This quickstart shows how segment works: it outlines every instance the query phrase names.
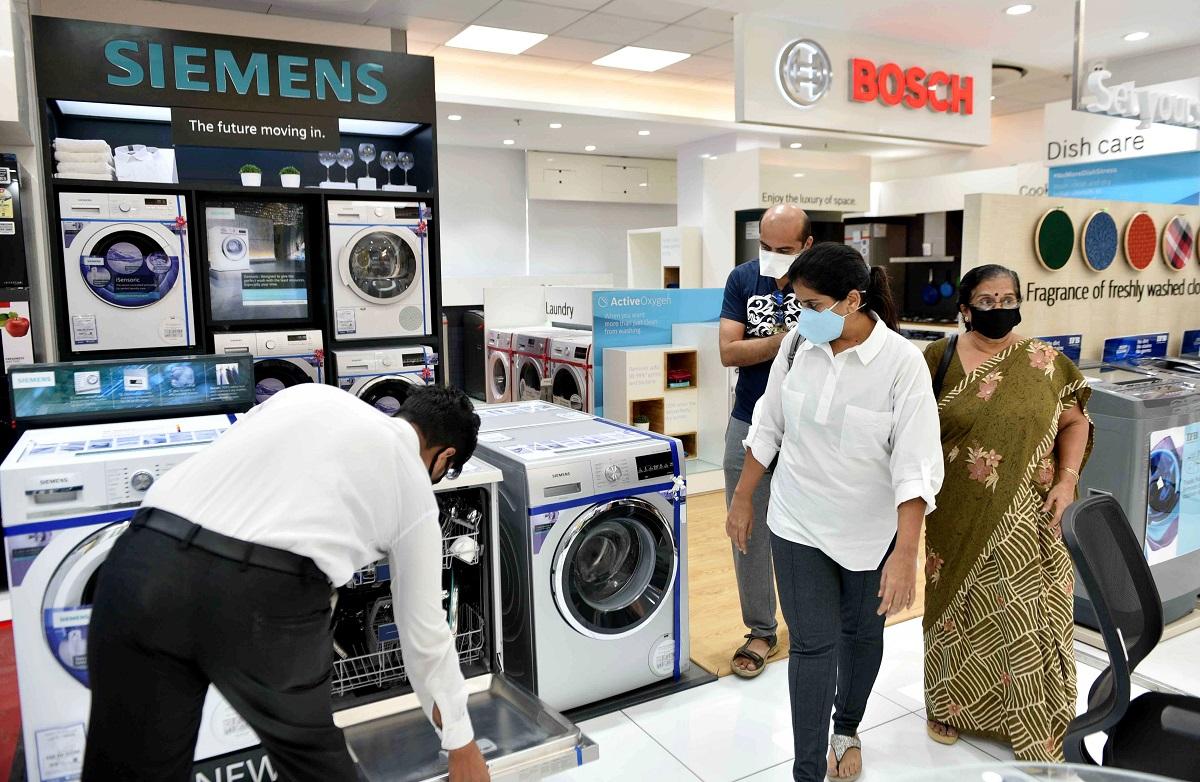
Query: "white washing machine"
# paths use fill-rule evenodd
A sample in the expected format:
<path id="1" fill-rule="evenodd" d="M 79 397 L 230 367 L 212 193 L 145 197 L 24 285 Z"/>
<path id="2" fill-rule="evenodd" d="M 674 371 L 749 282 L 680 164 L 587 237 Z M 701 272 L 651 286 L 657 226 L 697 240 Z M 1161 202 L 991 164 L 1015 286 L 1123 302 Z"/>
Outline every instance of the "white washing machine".
<path id="1" fill-rule="evenodd" d="M 196 344 L 187 231 L 187 214 L 184 196 L 175 194 L 63 193 L 59 194 L 67 313 L 71 350 L 79 352 L 187 347 Z"/>
<path id="2" fill-rule="evenodd" d="M 250 355 L 254 357 L 255 387 L 256 404 L 261 403 L 277 392 L 294 385 L 311 382 L 324 383 L 324 350 L 321 332 L 314 330 L 301 330 L 288 332 L 214 333 L 214 353 L 228 355 Z"/>
<path id="3" fill-rule="evenodd" d="M 250 240 L 249 231 L 245 226 L 231 225 L 210 226 L 207 233 L 208 259 L 209 269 L 217 272 L 250 271 Z"/>
<path id="4" fill-rule="evenodd" d="M 489 432 L 494 437 L 480 437 L 481 456 L 501 468 L 501 554 L 505 669 L 555 709 L 564 710 L 595 702 L 679 676 L 690 667 L 686 575 L 686 519 L 683 453 L 678 440 L 632 429 L 605 420 L 559 410 L 578 419 Z"/>
<path id="5" fill-rule="evenodd" d="M 376 201 L 330 201 L 328 207 L 330 252 L 336 341 L 379 339 L 427 335 L 431 333 L 427 228 L 431 216 L 427 206 L 415 203 Z"/>
<path id="6" fill-rule="evenodd" d="M 574 333 L 567 329 L 548 327 L 522 327 L 513 329 L 512 384 L 512 401 L 548 400 L 550 388 L 548 381 L 550 374 L 550 346 L 551 338 L 564 336 Z"/>
<path id="7" fill-rule="evenodd" d="M 34 430 L 24 433 L 0 469 L 0 501 L 4 508 L 5 553 L 11 581 L 13 625 L 27 775 L 30 782 L 77 780 L 81 769 L 90 701 L 87 661 L 87 637 L 93 593 L 99 568 L 146 492 L 157 478 L 207 445 L 233 424 L 234 416 L 208 415 L 182 418 Z M 210 688 L 204 708 L 195 756 L 197 762 L 257 745 L 255 734 L 216 690 Z"/>
<path id="8" fill-rule="evenodd" d="M 592 336 L 590 331 L 570 334 L 566 336 L 551 338 L 550 345 L 549 380 L 550 388 L 550 401 L 557 405 L 589 413 L 593 412 L 594 398 L 592 351 Z"/>
<path id="9" fill-rule="evenodd" d="M 488 329 L 485 353 L 485 362 L 486 402 L 497 403 L 513 401 L 512 396 L 513 383 L 512 370 L 512 344 L 513 334 L 509 330 Z"/>
<path id="10" fill-rule="evenodd" d="M 372 350 L 333 350 L 337 386 L 354 394 L 388 415 L 394 415 L 403 404 L 412 387 L 434 385 L 437 356 L 429 346 L 414 346 L 410 347 Z"/>
<path id="11" fill-rule="evenodd" d="M 481 420 L 480 431 L 480 441 L 504 442 L 504 437 L 495 433 L 510 429 L 517 429 L 533 426 L 561 424 L 566 421 L 588 420 L 592 417 L 582 412 L 570 410 L 548 402 L 534 400 L 521 402 L 477 405 L 475 409 Z"/>

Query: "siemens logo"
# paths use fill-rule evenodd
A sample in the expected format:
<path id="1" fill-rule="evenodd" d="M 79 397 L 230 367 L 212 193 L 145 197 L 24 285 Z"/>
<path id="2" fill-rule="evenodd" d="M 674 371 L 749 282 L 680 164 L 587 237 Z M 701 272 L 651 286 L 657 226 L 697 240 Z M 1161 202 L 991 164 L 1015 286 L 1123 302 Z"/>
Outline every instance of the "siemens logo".
<path id="1" fill-rule="evenodd" d="M 52 372 L 37 372 L 15 373 L 11 375 L 13 387 L 15 389 L 27 389 L 53 387 L 55 386 L 55 374 Z"/>
<path id="2" fill-rule="evenodd" d="M 153 89 L 166 89 L 169 78 L 175 90 L 228 94 L 270 96 L 303 100 L 315 99 L 372 105 L 383 103 L 388 97 L 387 89 L 381 78 L 384 68 L 382 64 L 369 62 L 353 67 L 349 61 L 253 52 L 242 60 L 231 50 L 179 45 L 167 46 L 124 39 L 115 39 L 107 42 L 104 48 L 105 59 L 114 69 L 106 74 L 107 84 L 118 87 L 138 87 L 147 82 Z"/>

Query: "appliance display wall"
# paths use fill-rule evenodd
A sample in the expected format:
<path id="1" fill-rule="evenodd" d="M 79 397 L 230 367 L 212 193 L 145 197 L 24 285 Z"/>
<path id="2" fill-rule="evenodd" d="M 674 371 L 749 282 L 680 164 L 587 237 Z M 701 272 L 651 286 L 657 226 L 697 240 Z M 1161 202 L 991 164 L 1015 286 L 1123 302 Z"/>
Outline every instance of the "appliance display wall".
<path id="1" fill-rule="evenodd" d="M 437 363 L 437 355 L 427 346 L 370 350 L 333 350 L 337 385 L 390 416 L 395 414 L 404 403 L 412 388 L 434 384 L 433 366 Z"/>

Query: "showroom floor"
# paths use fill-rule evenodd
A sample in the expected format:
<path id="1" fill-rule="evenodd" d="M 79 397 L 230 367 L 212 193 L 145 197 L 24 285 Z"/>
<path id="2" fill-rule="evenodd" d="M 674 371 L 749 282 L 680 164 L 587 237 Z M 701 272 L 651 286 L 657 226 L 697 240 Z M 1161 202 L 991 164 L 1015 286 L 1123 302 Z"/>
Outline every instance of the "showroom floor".
<path id="1" fill-rule="evenodd" d="M 584 732 L 600 745 L 600 761 L 553 777 L 554 782 L 584 782 L 629 779 L 688 782 L 786 782 L 791 779 L 792 744 L 787 689 L 787 664 L 775 663 L 757 679 L 749 682 L 727 676 L 714 683 L 583 723 Z M 950 748 L 935 744 L 925 736 L 922 684 L 922 642 L 919 618 L 885 629 L 885 658 L 861 733 L 864 744 L 864 782 L 892 780 L 904 772 L 1013 758 L 1007 746 L 972 738 Z M 1200 654 L 1200 630 L 1162 643 L 1136 673 L 1193 695 L 1200 695 L 1200 668 L 1194 662 Z M 1080 708 L 1099 670 L 1080 664 L 1078 668 Z M 1079 647 L 1089 656 L 1103 655 L 1097 649 Z M 1134 686 L 1135 695 L 1146 690 Z"/>

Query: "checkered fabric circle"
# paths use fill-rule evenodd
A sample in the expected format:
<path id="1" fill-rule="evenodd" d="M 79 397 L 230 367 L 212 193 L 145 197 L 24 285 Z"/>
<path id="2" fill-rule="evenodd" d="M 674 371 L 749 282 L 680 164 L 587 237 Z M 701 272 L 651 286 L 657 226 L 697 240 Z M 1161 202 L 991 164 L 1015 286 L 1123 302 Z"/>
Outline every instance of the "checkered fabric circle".
<path id="1" fill-rule="evenodd" d="M 1170 269 L 1180 271 L 1185 268 L 1194 248 L 1194 236 L 1192 228 L 1184 216 L 1174 216 L 1168 224 L 1163 234 L 1163 252 L 1164 260 Z"/>

